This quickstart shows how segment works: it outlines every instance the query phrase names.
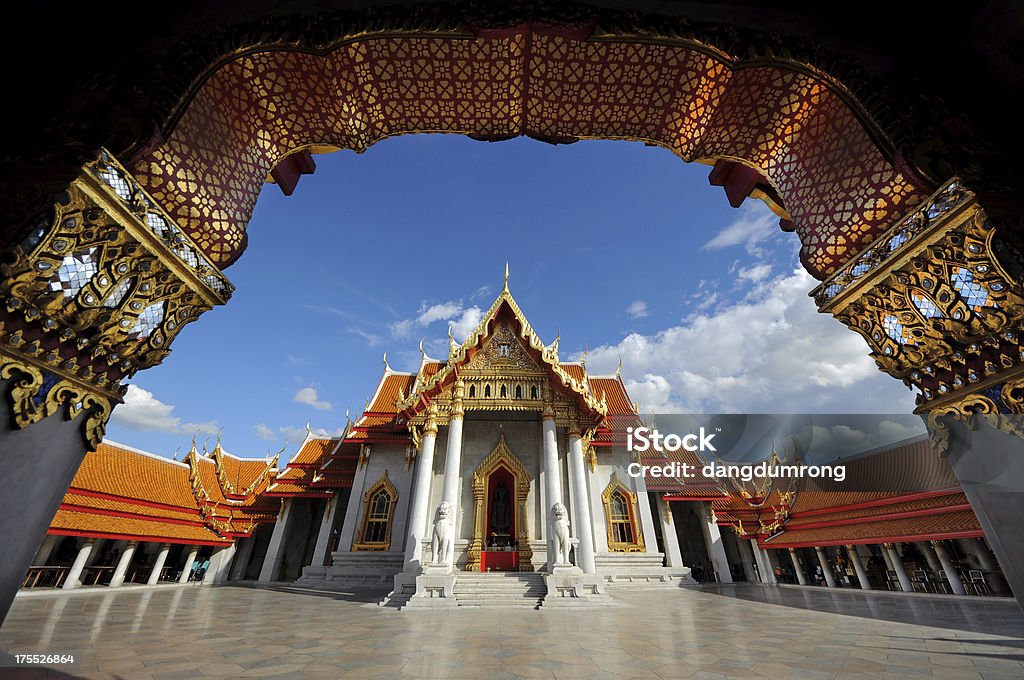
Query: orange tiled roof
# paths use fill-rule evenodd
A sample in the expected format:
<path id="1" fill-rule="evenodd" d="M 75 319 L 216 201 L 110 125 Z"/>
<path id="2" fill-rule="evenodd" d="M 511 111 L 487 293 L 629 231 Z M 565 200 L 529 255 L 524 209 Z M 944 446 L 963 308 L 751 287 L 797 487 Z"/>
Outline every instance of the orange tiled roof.
<path id="1" fill-rule="evenodd" d="M 788 530 L 770 540 L 761 542 L 763 547 L 770 548 L 841 545 L 847 544 L 931 540 L 982 536 L 983 532 L 975 514 L 970 509 L 928 515 L 863 522 L 857 524 Z"/>
<path id="2" fill-rule="evenodd" d="M 70 485 L 72 489 L 98 492 L 133 499 L 193 509 L 197 507 L 190 489 L 188 467 L 170 460 L 105 442 L 85 457 Z"/>
<path id="3" fill-rule="evenodd" d="M 203 526 L 178 524 L 132 518 L 101 515 L 96 514 L 59 509 L 50 525 L 50 532 L 55 533 L 70 533 L 74 535 L 101 535 L 178 543 L 206 543 L 229 544 L 231 539 L 220 536 Z"/>
<path id="4" fill-rule="evenodd" d="M 616 378 L 591 377 L 589 380 L 592 392 L 596 398 L 601 399 L 602 394 L 606 395 L 608 415 L 627 415 L 637 413 L 620 380 Z"/>
<path id="5" fill-rule="evenodd" d="M 386 372 L 370 406 L 367 412 L 376 413 L 398 413 L 395 405 L 400 393 L 406 396 L 410 394 L 416 376 L 412 374 Z"/>

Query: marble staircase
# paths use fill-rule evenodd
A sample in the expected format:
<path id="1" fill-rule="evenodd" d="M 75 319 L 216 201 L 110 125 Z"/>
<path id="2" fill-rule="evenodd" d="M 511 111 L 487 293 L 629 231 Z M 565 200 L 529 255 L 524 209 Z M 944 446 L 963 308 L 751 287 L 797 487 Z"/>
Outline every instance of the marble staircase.
<path id="1" fill-rule="evenodd" d="M 547 592 L 543 572 L 518 572 L 484 573 L 460 572 L 457 577 L 454 589 L 454 595 L 459 608 L 519 608 L 538 609 Z"/>

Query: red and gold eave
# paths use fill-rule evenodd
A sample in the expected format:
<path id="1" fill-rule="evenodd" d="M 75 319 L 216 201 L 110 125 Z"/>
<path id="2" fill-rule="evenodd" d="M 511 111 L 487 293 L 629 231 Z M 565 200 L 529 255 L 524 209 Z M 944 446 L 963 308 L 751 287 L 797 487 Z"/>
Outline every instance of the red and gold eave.
<path id="1" fill-rule="evenodd" d="M 792 496 L 774 488 L 767 498 L 757 499 L 723 491 L 716 480 L 698 477 L 683 484 L 667 480 L 655 485 L 668 501 L 710 501 L 717 524 L 731 527 L 741 537 L 758 541 L 759 546 L 768 549 L 907 542 L 978 537 L 984 533 L 948 462 L 931 450 L 926 437 L 922 436 L 844 460 L 846 477 L 843 483 L 805 478 Z M 673 458 L 689 456 L 691 465 L 700 461 L 695 454 L 683 452 Z M 844 489 L 898 489 L 889 491 L 869 491 Z"/>
<path id="2" fill-rule="evenodd" d="M 318 437 L 308 434 L 295 457 L 290 461 L 285 470 L 274 479 L 263 494 L 268 497 L 301 498 L 330 498 L 336 489 L 351 487 L 353 475 L 335 460 L 334 455 L 342 443 L 344 437 Z"/>

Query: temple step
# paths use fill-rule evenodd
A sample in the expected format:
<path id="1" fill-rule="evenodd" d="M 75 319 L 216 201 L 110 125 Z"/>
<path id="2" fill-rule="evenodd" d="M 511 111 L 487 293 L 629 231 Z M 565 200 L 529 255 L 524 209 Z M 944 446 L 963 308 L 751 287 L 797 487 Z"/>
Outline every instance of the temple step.
<path id="1" fill-rule="evenodd" d="M 543 574 L 535 572 L 510 572 L 506 573 L 459 573 L 454 589 L 454 596 L 459 607 L 490 608 L 525 608 L 534 609 L 538 608 L 546 594 L 546 587 Z"/>

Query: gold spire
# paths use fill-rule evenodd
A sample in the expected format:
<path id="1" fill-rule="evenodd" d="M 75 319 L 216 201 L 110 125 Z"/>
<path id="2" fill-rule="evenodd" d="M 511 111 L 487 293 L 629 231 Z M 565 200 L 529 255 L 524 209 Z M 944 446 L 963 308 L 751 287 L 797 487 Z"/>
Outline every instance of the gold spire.
<path id="1" fill-rule="evenodd" d="M 505 265 L 503 292 L 509 292 L 509 264 L 507 259 Z"/>

